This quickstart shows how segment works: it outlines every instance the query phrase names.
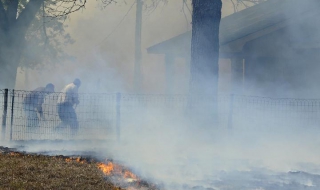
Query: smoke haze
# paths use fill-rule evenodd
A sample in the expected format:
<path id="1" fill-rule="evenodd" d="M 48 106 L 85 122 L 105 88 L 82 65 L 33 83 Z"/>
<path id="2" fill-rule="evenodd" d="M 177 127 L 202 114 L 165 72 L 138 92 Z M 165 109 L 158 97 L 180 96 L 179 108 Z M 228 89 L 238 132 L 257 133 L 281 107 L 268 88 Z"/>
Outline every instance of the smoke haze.
<path id="1" fill-rule="evenodd" d="M 320 151 L 318 147 L 320 141 L 318 137 L 319 128 L 316 122 L 305 129 L 303 125 L 304 113 L 300 113 L 290 122 L 282 122 L 281 117 L 287 117 L 286 113 L 295 113 L 297 107 L 287 107 L 281 112 L 258 105 L 256 110 L 239 111 L 243 104 L 236 104 L 234 120 L 234 127 L 231 132 L 226 126 L 229 102 L 229 96 L 225 96 L 228 101 L 220 103 L 223 111 L 221 123 L 225 122 L 222 127 L 200 120 L 201 115 L 191 115 L 198 122 L 191 122 L 178 109 L 159 105 L 133 108 L 124 103 L 122 109 L 124 119 L 121 124 L 121 139 L 120 143 L 73 144 L 53 147 L 32 145 L 28 147 L 29 151 L 57 150 L 96 151 L 102 158 L 111 157 L 134 169 L 137 174 L 144 178 L 162 184 L 168 189 L 183 189 L 183 185 L 190 187 L 199 185 L 212 188 L 211 180 L 219 180 L 220 172 L 249 171 L 263 171 L 268 170 L 276 172 L 303 171 L 320 174 Z M 53 68 L 39 72 L 28 70 L 19 74 L 16 88 L 30 90 L 50 82 L 56 84 L 56 90 L 62 89 L 65 84 L 72 82 L 74 78 L 81 78 L 83 86 L 78 90 L 85 93 L 94 92 L 120 92 L 129 93 L 133 90 L 135 7 L 128 15 L 117 29 L 107 38 L 134 1 L 130 0 L 109 6 L 100 12 L 95 1 L 90 1 L 84 10 L 71 15 L 66 22 L 68 26 L 67 30 L 76 41 L 72 46 L 65 48 L 67 52 L 75 56 L 76 60 L 59 63 Z M 191 29 L 191 16 L 185 6 L 186 19 L 181 9 L 183 2 L 171 1 L 165 5 L 161 5 L 149 14 L 143 13 L 142 36 L 143 59 L 142 63 L 143 83 L 143 93 L 147 94 L 151 93 L 156 94 L 165 93 L 165 72 L 164 57 L 160 55 L 147 55 L 146 48 L 185 32 Z M 274 97 L 317 98 L 320 93 L 315 80 L 310 75 L 317 79 L 318 71 L 316 64 L 319 60 L 287 60 L 281 59 L 277 67 L 269 67 L 271 75 L 262 70 L 248 77 L 243 88 L 246 95 L 270 96 Z M 281 47 L 300 44 L 307 31 L 312 37 L 319 33 L 320 29 L 316 22 L 310 22 L 310 28 L 306 31 L 301 28 L 289 28 L 280 32 L 287 38 L 274 46 L 280 55 L 285 53 Z M 186 60 L 178 59 L 175 65 L 174 94 L 184 94 L 188 92 L 188 73 Z M 219 89 L 223 92 L 230 92 L 231 87 L 230 60 L 224 58 L 220 63 L 220 78 Z M 259 48 L 249 51 L 253 57 L 260 57 L 261 52 L 272 51 L 262 45 L 267 42 L 260 40 L 251 43 L 262 44 Z M 222 12 L 224 16 L 231 14 L 233 10 L 231 2 L 224 1 Z M 272 70 L 279 67 L 284 68 L 278 73 Z M 272 80 L 278 76 L 283 83 Z M 311 62 L 305 68 L 301 62 L 306 63 Z M 261 104 L 265 105 L 265 100 L 259 100 Z M 294 66 L 298 67 L 301 73 L 297 72 Z M 295 124 L 301 122 L 300 128 Z M 256 75 L 260 80 L 253 79 Z"/>

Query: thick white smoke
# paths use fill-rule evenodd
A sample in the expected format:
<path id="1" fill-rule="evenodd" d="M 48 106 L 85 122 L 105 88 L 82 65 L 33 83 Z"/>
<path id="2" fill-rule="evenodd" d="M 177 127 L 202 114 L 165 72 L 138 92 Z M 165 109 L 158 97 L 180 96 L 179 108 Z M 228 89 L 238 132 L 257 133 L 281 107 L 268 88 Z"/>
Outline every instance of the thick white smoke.
<path id="1" fill-rule="evenodd" d="M 219 103 L 223 112 L 219 116 L 221 125 L 214 123 L 201 122 L 202 116 L 198 114 L 188 115 L 179 108 L 179 95 L 167 105 L 162 105 L 166 102 L 161 100 L 156 104 L 159 99 L 142 99 L 142 104 L 146 102 L 151 104 L 146 106 L 138 103 L 133 107 L 123 102 L 121 109 L 121 142 L 87 142 L 53 145 L 29 145 L 27 151 L 47 151 L 51 150 L 74 151 L 95 151 L 101 158 L 111 157 L 134 169 L 137 174 L 144 178 L 157 183 L 161 183 L 168 189 L 181 189 L 198 186 L 214 188 L 219 180 L 223 181 L 222 176 L 229 174 L 231 179 L 245 178 L 241 172 L 250 172 L 270 176 L 277 172 L 302 171 L 320 174 L 318 169 L 320 165 L 318 146 L 320 142 L 318 135 L 319 129 L 316 123 L 305 128 L 303 123 L 308 116 L 310 110 L 307 104 L 297 105 L 287 100 L 261 99 L 254 97 L 246 97 L 236 96 L 235 100 L 239 101 L 234 106 L 234 121 L 232 130 L 227 129 L 230 96 L 225 94 Z M 77 42 L 69 51 L 78 55 L 78 59 L 74 63 L 63 66 L 44 78 L 39 77 L 30 87 L 34 88 L 46 81 L 57 83 L 57 90 L 62 88 L 64 84 L 71 82 L 75 76 L 81 78 L 83 85 L 79 92 L 123 92 L 124 95 L 132 92 L 133 81 L 134 17 L 133 11 L 114 35 L 104 43 L 99 51 L 95 48 L 100 44 L 102 37 L 107 35 L 116 24 L 119 17 L 129 8 L 123 4 L 109 8 L 102 12 L 98 12 L 92 4 L 88 4 L 87 10 L 82 13 L 77 13 L 77 18 L 71 18 L 70 27 L 75 36 Z M 314 58 L 308 60 L 308 53 L 301 53 L 302 60 L 280 59 L 275 67 L 269 67 L 265 65 L 264 70 L 246 78 L 243 92 L 247 95 L 251 95 L 281 97 L 318 98 L 317 77 L 318 59 Z M 144 59 L 142 64 L 144 79 L 144 93 L 164 93 L 165 83 L 163 57 L 146 54 L 145 49 L 154 44 L 170 38 L 186 31 L 185 18 L 180 11 L 181 3 L 168 2 L 165 6 L 144 17 L 143 30 Z M 251 43 L 260 44 L 255 51 L 250 51 L 252 57 L 257 57 L 269 50 L 278 57 L 292 56 L 292 52 L 285 52 L 282 48 L 292 45 L 299 45 L 319 34 L 319 28 L 315 19 L 305 25 L 310 28 L 292 27 L 279 31 L 287 38 L 282 41 L 274 41 L 274 49 L 265 49 L 266 41 L 262 39 Z M 181 61 L 175 69 L 175 92 L 185 94 L 187 90 L 187 84 L 186 80 L 188 73 L 185 62 Z M 230 5 L 225 2 L 223 12 L 231 12 Z M 227 68 L 231 65 L 226 61 L 221 67 Z M 223 89 L 227 85 L 220 81 L 220 88 Z M 253 68 L 257 65 L 245 65 Z M 280 79 L 281 83 L 277 82 L 274 78 Z M 187 98 L 182 98 L 181 102 L 185 102 Z M 269 60 L 261 60 L 268 64 Z M 210 110 L 203 110 L 204 114 Z M 318 47 L 318 42 L 313 44 Z M 273 110 L 272 104 L 276 104 Z M 184 70 L 183 74 L 178 72 Z M 282 116 L 286 119 L 284 123 Z"/>

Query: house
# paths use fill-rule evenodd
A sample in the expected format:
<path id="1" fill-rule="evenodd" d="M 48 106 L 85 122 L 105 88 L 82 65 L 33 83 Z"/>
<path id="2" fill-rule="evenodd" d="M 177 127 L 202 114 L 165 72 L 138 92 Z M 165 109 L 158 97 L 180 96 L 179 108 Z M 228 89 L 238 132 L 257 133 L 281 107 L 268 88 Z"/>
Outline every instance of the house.
<path id="1" fill-rule="evenodd" d="M 220 60 L 228 60 L 231 64 L 230 68 L 231 78 L 231 84 L 230 93 L 241 94 L 249 94 L 269 96 L 301 97 L 309 96 L 316 97 L 320 96 L 320 66 L 320 0 L 269 0 L 223 18 L 220 27 Z M 173 78 L 172 68 L 176 58 L 182 58 L 186 60 L 186 67 L 190 61 L 191 39 L 191 31 L 190 31 L 149 47 L 147 50 L 149 54 L 160 54 L 165 56 L 167 79 Z M 168 80 L 167 85 L 173 84 Z M 170 94 L 170 89 L 175 88 L 171 86 L 168 91 Z"/>

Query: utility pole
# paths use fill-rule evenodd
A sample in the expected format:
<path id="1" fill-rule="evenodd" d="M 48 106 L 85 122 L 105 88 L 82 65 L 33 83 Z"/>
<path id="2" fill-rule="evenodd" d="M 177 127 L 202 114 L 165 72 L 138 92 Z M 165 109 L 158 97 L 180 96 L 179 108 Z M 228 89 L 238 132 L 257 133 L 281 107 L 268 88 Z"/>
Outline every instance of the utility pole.
<path id="1" fill-rule="evenodd" d="M 136 19 L 135 38 L 135 54 L 134 73 L 134 88 L 135 92 L 140 92 L 141 90 L 142 83 L 141 66 L 142 55 L 141 50 L 141 37 L 142 19 L 142 7 L 143 3 L 142 0 L 136 0 L 137 5 L 136 6 Z"/>

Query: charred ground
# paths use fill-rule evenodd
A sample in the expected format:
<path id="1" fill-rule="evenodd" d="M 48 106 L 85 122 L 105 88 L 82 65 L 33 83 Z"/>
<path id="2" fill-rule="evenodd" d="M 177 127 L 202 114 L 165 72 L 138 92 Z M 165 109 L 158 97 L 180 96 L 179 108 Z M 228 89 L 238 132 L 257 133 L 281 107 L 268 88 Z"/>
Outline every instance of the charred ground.
<path id="1" fill-rule="evenodd" d="M 100 189 L 121 190 L 121 188 L 114 186 L 112 183 L 105 180 L 103 173 L 97 168 L 95 161 L 86 159 L 84 160 L 71 159 L 67 161 L 65 156 L 50 156 L 35 154 L 30 154 L 23 152 L 19 152 L 14 149 L 10 149 L 5 147 L 0 147 L 0 189 Z"/>

